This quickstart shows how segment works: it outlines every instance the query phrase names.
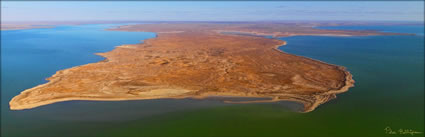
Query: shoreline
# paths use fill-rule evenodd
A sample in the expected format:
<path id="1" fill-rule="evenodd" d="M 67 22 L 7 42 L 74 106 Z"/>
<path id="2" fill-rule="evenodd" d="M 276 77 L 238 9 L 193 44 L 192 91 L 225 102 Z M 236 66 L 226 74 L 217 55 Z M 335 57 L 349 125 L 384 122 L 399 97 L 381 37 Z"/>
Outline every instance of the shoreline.
<path id="1" fill-rule="evenodd" d="M 287 44 L 287 42 L 283 40 L 280 40 L 284 42 L 283 43 L 282 45 L 277 45 L 274 49 L 285 54 L 293 55 L 296 56 L 301 57 L 326 64 L 333 66 L 334 66 L 340 70 L 340 71 L 344 72 L 345 76 L 344 86 L 338 89 L 330 90 L 324 93 L 318 95 L 314 95 L 317 100 L 320 100 L 310 105 L 308 103 L 308 105 L 304 102 L 298 102 L 304 104 L 305 107 L 308 106 L 304 111 L 305 112 L 310 112 L 314 110 L 320 105 L 329 101 L 330 100 L 334 99 L 338 96 L 335 95 L 338 94 L 346 92 L 350 89 L 348 88 L 354 87 L 355 82 L 353 78 L 353 76 L 345 67 L 334 64 L 332 64 L 319 60 L 307 57 L 289 53 L 282 50 L 277 49 L 282 46 L 286 46 Z M 332 97 L 330 98 L 326 97 L 326 95 L 330 95 Z"/>
<path id="2" fill-rule="evenodd" d="M 331 64 L 318 60 L 313 59 L 306 57 L 293 54 L 287 53 L 278 49 L 279 47 L 287 44 L 287 42 L 282 40 L 278 40 L 283 42 L 282 43 L 274 46 L 274 50 L 280 52 L 280 53 L 303 58 L 313 61 L 323 63 L 334 67 L 340 71 L 344 72 L 345 76 L 344 85 L 338 89 L 334 89 L 318 94 L 313 95 L 308 98 L 304 95 L 290 94 L 282 94 L 279 96 L 255 95 L 244 94 L 226 93 L 207 92 L 196 95 L 191 91 L 186 92 L 183 94 L 175 96 L 164 95 L 160 96 L 136 97 L 122 97 L 118 96 L 110 97 L 100 97 L 96 98 L 96 96 L 88 97 L 90 96 L 78 97 L 68 97 L 56 99 L 47 100 L 30 104 L 15 104 L 19 98 L 28 94 L 32 91 L 48 86 L 51 84 L 55 83 L 61 79 L 58 75 L 65 73 L 71 69 L 86 65 L 109 62 L 112 60 L 103 54 L 122 48 L 123 45 L 117 46 L 112 50 L 107 52 L 94 54 L 104 57 L 105 59 L 101 61 L 82 65 L 57 71 L 54 75 L 50 77 L 47 83 L 39 85 L 35 87 L 22 91 L 19 95 L 14 97 L 9 103 L 11 110 L 18 110 L 34 108 L 39 106 L 46 105 L 58 102 L 77 100 L 100 101 L 117 101 L 136 100 L 159 99 L 167 98 L 170 99 L 180 99 L 185 98 L 202 99 L 207 98 L 213 96 L 218 96 L 222 97 L 229 96 L 237 97 L 272 98 L 269 100 L 264 100 L 244 101 L 238 103 L 272 102 L 287 101 L 291 101 L 303 104 L 304 106 L 304 112 L 308 112 L 312 111 L 320 105 L 332 99 L 336 98 L 336 94 L 342 93 L 348 91 L 349 88 L 354 86 L 354 81 L 351 74 L 342 67 L 337 65 Z M 148 41 L 153 39 L 157 39 L 161 33 L 157 33 L 156 37 L 145 40 L 140 44 L 130 44 L 136 47 L 145 45 L 149 43 Z M 233 103 L 228 101 L 223 101 L 226 103 Z M 128 46 L 129 44 L 124 45 Z"/>
<path id="3" fill-rule="evenodd" d="M 187 98 L 200 99 L 204 99 L 215 96 L 219 97 L 223 97 L 258 98 L 272 98 L 269 100 L 263 100 L 241 101 L 237 102 L 224 100 L 223 103 L 231 103 L 244 104 L 253 103 L 272 102 L 289 101 L 304 104 L 304 109 L 303 113 L 312 111 L 320 105 L 332 99 L 336 98 L 336 94 L 347 92 L 349 88 L 354 86 L 354 81 L 351 74 L 343 67 L 306 57 L 288 53 L 278 49 L 278 48 L 287 44 L 287 42 L 282 40 L 278 40 L 283 42 L 282 44 L 276 45 L 274 49 L 282 53 L 300 57 L 306 58 L 310 60 L 316 61 L 337 67 L 339 69 L 344 72 L 346 76 L 345 85 L 339 89 L 334 90 L 330 90 L 324 93 L 318 95 L 314 95 L 315 101 L 308 101 L 297 99 L 296 95 L 290 95 L 294 98 L 279 99 L 272 96 L 249 96 L 231 95 L 233 94 L 225 95 L 200 95 L 196 96 L 190 95 L 186 96 L 166 97 L 149 97 L 129 98 L 121 97 L 107 98 L 85 97 L 75 97 L 63 98 L 45 101 L 36 103 L 29 105 L 21 105 L 17 106 L 10 104 L 10 110 L 18 110 L 29 109 L 41 106 L 55 103 L 59 102 L 84 100 L 89 101 L 125 101 L 138 100 L 161 99 L 180 99 Z M 43 86 L 48 86 L 49 83 L 54 83 L 55 81 L 61 79 L 53 79 L 44 84 L 39 85 L 33 88 L 25 90 L 19 94 L 25 94 L 35 89 L 45 87 Z M 111 60 L 100 53 L 96 53 L 94 54 L 100 56 L 106 59 L 101 61 L 93 63 L 88 63 L 91 64 L 100 63 Z M 125 45 L 116 46 L 113 50 L 117 48 L 121 48 L 123 46 L 127 46 L 132 44 L 123 44 Z M 60 73 L 66 70 L 60 70 L 55 73 L 51 78 Z M 15 100 L 15 96 L 10 102 L 11 103 Z M 149 39 L 154 39 L 158 37 L 158 35 L 155 37 Z M 70 69 L 80 66 L 76 66 L 67 69 Z M 143 42 L 139 44 L 146 43 Z M 83 65 L 88 65 L 87 63 Z"/>

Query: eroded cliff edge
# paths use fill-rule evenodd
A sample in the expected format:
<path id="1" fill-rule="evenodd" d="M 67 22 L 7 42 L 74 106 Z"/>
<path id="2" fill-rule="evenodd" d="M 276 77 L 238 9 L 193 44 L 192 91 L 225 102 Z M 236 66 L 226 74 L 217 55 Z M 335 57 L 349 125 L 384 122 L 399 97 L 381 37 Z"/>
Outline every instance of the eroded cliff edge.
<path id="1" fill-rule="evenodd" d="M 342 67 L 307 58 L 289 54 L 276 50 L 278 46 L 285 45 L 284 41 L 259 37 L 223 34 L 222 32 L 236 32 L 263 35 L 283 36 L 302 35 L 338 35 L 342 36 L 365 35 L 389 35 L 391 34 L 367 31 L 329 31 L 297 26 L 287 27 L 289 25 L 245 24 L 145 24 L 139 25 L 122 26 L 111 30 L 120 31 L 142 31 L 155 32 L 159 35 L 155 38 L 146 40 L 143 44 L 123 45 L 109 52 L 97 54 L 108 58 L 104 61 L 75 67 L 59 71 L 49 78 L 49 82 L 24 91 L 10 101 L 10 109 L 15 110 L 27 109 L 62 101 L 75 100 L 132 100 L 170 98 L 202 98 L 210 96 L 264 97 L 274 101 L 287 100 L 299 102 L 304 104 L 304 113 L 314 110 L 317 106 L 335 98 L 337 94 L 344 92 L 355 84 L 351 74 Z"/>

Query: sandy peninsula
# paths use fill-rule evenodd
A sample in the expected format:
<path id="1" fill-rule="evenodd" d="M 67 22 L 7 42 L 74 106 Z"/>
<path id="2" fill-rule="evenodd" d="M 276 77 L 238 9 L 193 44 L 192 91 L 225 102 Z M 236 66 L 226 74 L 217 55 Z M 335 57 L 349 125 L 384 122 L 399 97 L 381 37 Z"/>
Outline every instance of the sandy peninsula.
<path id="1" fill-rule="evenodd" d="M 394 33 L 385 33 L 370 31 L 357 31 L 325 30 L 315 29 L 311 25 L 268 23 L 219 24 L 209 23 L 161 23 L 152 24 L 128 25 L 110 29 L 109 31 L 137 31 L 156 32 L 158 37 L 146 40 L 142 43 L 133 45 L 122 45 L 109 52 L 97 54 L 106 58 L 104 61 L 75 67 L 59 71 L 48 79 L 49 82 L 26 90 L 13 98 L 10 102 L 10 109 L 15 110 L 28 109 L 61 101 L 78 100 L 99 100 L 106 101 L 156 99 L 163 98 L 202 98 L 213 96 L 255 97 L 268 98 L 272 101 L 279 101 L 286 100 L 298 102 L 304 104 L 304 112 L 312 111 L 321 104 L 335 98 L 337 94 L 345 92 L 355 84 L 351 74 L 343 67 L 325 63 L 312 59 L 281 52 L 277 47 L 285 45 L 286 41 L 255 36 L 231 34 L 224 32 L 236 32 L 242 34 L 267 35 L 277 37 L 300 35 L 362 36 L 367 35 L 394 35 Z"/>

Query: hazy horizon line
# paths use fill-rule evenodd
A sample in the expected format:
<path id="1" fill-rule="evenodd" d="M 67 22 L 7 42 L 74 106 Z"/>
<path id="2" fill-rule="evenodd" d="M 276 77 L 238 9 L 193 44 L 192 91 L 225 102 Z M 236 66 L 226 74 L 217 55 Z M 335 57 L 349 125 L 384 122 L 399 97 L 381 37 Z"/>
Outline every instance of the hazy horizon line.
<path id="1" fill-rule="evenodd" d="M 9 22 L 402 22 L 419 23 L 423 23 L 425 22 L 423 19 L 422 21 L 418 20 L 234 20 L 230 21 L 222 20 L 36 20 L 38 21 L 32 20 L 26 20 L 28 21 L 22 20 L 17 20 L 13 21 L 7 20 L 9 21 L 0 20 L 0 21 L 4 23 Z"/>

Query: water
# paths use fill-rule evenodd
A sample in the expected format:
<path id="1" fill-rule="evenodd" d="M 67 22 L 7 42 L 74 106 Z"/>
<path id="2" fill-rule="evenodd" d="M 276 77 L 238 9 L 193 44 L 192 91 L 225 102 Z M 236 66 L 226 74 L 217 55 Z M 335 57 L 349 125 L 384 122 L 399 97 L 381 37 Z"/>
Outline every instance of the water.
<path id="1" fill-rule="evenodd" d="M 51 29 L 41 29 L 2 31 L 2 105 L 2 136 L 71 136 L 75 135 L 82 136 L 184 136 L 327 136 L 331 135 L 342 136 L 398 136 L 385 134 L 384 129 L 388 126 L 396 130 L 400 128 L 411 129 L 424 132 L 424 99 L 424 47 L 423 26 L 359 26 L 327 27 L 322 29 L 348 29 L 375 30 L 395 32 L 415 33 L 419 36 L 383 36 L 349 37 L 301 36 L 280 38 L 287 41 L 288 45 L 279 48 L 285 52 L 308 57 L 330 63 L 345 66 L 353 75 L 356 82 L 355 87 L 343 94 L 339 95 L 337 99 L 320 106 L 317 110 L 309 113 L 298 113 L 287 109 L 288 104 L 282 103 L 240 104 L 224 104 L 215 99 L 199 100 L 186 99 L 182 100 L 171 100 L 167 99 L 155 100 L 108 102 L 86 101 L 73 101 L 57 103 L 33 109 L 21 111 L 10 111 L 7 104 L 10 99 L 24 89 L 46 82 L 44 79 L 52 75 L 58 70 L 103 60 L 104 59 L 92 53 L 110 51 L 117 45 L 137 43 L 141 40 L 155 37 L 155 33 L 137 32 L 119 32 L 102 30 L 114 25 L 82 25 L 80 26 L 63 26 Z"/>

